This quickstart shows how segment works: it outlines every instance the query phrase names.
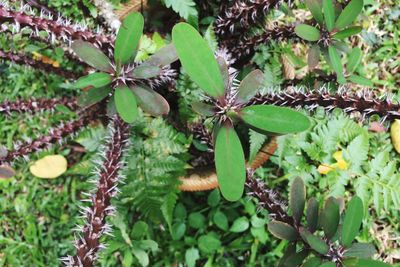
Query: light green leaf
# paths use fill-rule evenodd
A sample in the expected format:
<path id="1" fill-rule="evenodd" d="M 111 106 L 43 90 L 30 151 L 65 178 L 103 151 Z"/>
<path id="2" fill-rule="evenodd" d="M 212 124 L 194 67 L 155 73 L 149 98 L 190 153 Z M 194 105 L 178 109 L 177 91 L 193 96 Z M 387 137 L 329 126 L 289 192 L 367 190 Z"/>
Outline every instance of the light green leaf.
<path id="1" fill-rule="evenodd" d="M 380 261 L 368 259 L 359 259 L 357 263 L 354 267 L 391 267 L 391 265 L 389 264 L 384 263 Z"/>
<path id="2" fill-rule="evenodd" d="M 189 248 L 191 249 L 186 250 L 185 255 L 185 261 L 188 267 L 195 267 L 196 263 L 197 260 L 201 258 L 200 257 L 198 249 L 194 248 Z"/>
<path id="3" fill-rule="evenodd" d="M 114 98 L 116 109 L 118 113 L 125 122 L 130 123 L 134 122 L 138 115 L 138 110 L 137 105 L 136 98 L 132 91 L 126 86 L 120 86 L 115 89 Z"/>
<path id="4" fill-rule="evenodd" d="M 320 37 L 320 31 L 316 28 L 312 26 L 305 24 L 300 24 L 295 27 L 295 33 L 300 37 L 308 41 L 318 41 Z"/>
<path id="5" fill-rule="evenodd" d="M 279 221 L 272 221 L 268 223 L 268 230 L 276 237 L 280 239 L 291 241 L 294 241 L 298 239 L 298 234 L 296 230 L 290 225 L 286 223 Z"/>
<path id="6" fill-rule="evenodd" d="M 370 80 L 362 76 L 351 74 L 348 78 L 351 82 L 362 85 L 369 87 L 371 87 L 373 86 L 373 82 Z"/>
<path id="7" fill-rule="evenodd" d="M 193 27 L 186 23 L 180 23 L 175 25 L 172 32 L 172 39 L 181 62 L 185 70 L 194 82 L 208 94 L 214 97 L 220 97 L 224 95 L 224 84 L 217 61 L 216 61 L 213 53 L 207 43 Z"/>
<path id="8" fill-rule="evenodd" d="M 160 209 L 165 220 L 166 221 L 171 234 L 172 234 L 172 230 L 173 212 L 176 204 L 177 196 L 177 195 L 174 191 L 170 192 L 165 196 L 165 200 Z"/>
<path id="9" fill-rule="evenodd" d="M 72 46 L 71 46 L 73 50 L 78 56 L 80 58 L 85 62 L 91 66 L 101 71 L 108 72 L 112 72 L 112 69 L 111 64 L 108 57 L 100 50 L 92 44 L 81 40 L 78 40 L 73 42 Z"/>
<path id="10" fill-rule="evenodd" d="M 259 133 L 251 129 L 249 129 L 249 135 L 250 149 L 250 153 L 248 161 L 250 163 L 252 163 L 257 154 L 262 146 L 265 142 L 267 138 L 268 137 L 264 134 Z"/>
<path id="11" fill-rule="evenodd" d="M 344 39 L 353 35 L 360 33 L 362 29 L 362 27 L 358 26 L 352 26 L 354 27 L 349 27 L 343 30 L 336 33 L 332 36 L 333 38 L 339 40 Z"/>
<path id="12" fill-rule="evenodd" d="M 337 19 L 335 23 L 335 28 L 340 29 L 342 29 L 350 24 L 354 21 L 361 11 L 363 7 L 363 0 L 352 0 L 344 9 L 341 13 Z"/>
<path id="13" fill-rule="evenodd" d="M 358 196 L 354 196 L 348 204 L 344 218 L 342 229 L 342 235 L 341 242 L 344 247 L 349 247 L 358 233 L 362 222 L 363 216 L 363 205 L 362 201 Z"/>
<path id="14" fill-rule="evenodd" d="M 327 29 L 329 32 L 333 30 L 334 25 L 335 21 L 335 12 L 333 2 L 332 0 L 322 0 L 324 16 L 325 22 Z"/>
<path id="15" fill-rule="evenodd" d="M 352 49 L 349 55 L 347 64 L 346 65 L 347 71 L 350 73 L 354 72 L 360 63 L 361 61 L 362 56 L 362 52 L 360 48 L 358 47 L 356 47 Z"/>
<path id="16" fill-rule="evenodd" d="M 293 213 L 293 217 L 296 223 L 299 223 L 303 215 L 304 207 L 305 207 L 306 195 L 306 191 L 305 186 L 303 181 L 300 177 L 296 177 L 293 181 L 290 188 L 289 206 Z"/>
<path id="17" fill-rule="evenodd" d="M 221 241 L 214 236 L 210 234 L 206 234 L 208 235 L 203 235 L 199 237 L 198 242 L 198 246 L 200 250 L 206 254 L 210 254 L 214 252 L 220 248 L 221 246 Z"/>
<path id="18" fill-rule="evenodd" d="M 308 9 L 311 11 L 312 15 L 317 22 L 321 25 L 323 24 L 323 23 L 322 4 L 320 0 L 305 0 L 305 3 Z"/>
<path id="19" fill-rule="evenodd" d="M 339 83 L 345 83 L 343 82 L 344 78 L 343 73 L 343 68 L 341 62 L 341 60 L 339 54 L 334 46 L 329 46 L 328 48 L 329 58 L 333 68 L 336 73 L 337 74 Z"/>
<path id="20" fill-rule="evenodd" d="M 138 85 L 131 87 L 132 91 L 136 97 L 138 105 L 146 112 L 154 116 L 159 116 L 168 114 L 170 109 L 169 105 L 165 98 L 150 88 L 143 85 Z"/>
<path id="21" fill-rule="evenodd" d="M 233 223 L 233 224 L 230 229 L 230 232 L 238 233 L 246 231 L 249 227 L 249 222 L 247 218 L 248 217 L 238 217 Z"/>
<path id="22" fill-rule="evenodd" d="M 107 73 L 100 72 L 96 72 L 83 77 L 79 78 L 74 85 L 74 88 L 79 89 L 85 88 L 90 86 L 95 88 L 99 88 L 107 85 L 111 83 L 112 79 L 111 75 Z"/>
<path id="23" fill-rule="evenodd" d="M 369 243 L 354 243 L 344 254 L 345 257 L 349 257 L 366 258 L 371 258 L 377 252 L 374 245 Z"/>
<path id="24" fill-rule="evenodd" d="M 147 253 L 142 249 L 138 247 L 133 247 L 132 250 L 132 252 L 134 255 L 138 260 L 142 267 L 143 265 L 144 267 L 149 265 L 149 258 Z"/>
<path id="25" fill-rule="evenodd" d="M 196 7 L 196 3 L 192 0 L 164 0 L 166 7 L 171 8 L 183 18 L 186 20 L 190 20 L 190 17 L 194 17 L 197 18 L 198 14 Z"/>

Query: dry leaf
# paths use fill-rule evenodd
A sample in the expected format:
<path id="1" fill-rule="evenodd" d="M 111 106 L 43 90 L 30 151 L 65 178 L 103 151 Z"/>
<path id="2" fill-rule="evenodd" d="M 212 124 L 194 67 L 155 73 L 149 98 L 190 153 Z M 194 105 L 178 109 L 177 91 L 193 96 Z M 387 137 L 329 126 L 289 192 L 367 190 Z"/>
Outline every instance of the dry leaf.
<path id="1" fill-rule="evenodd" d="M 285 78 L 291 80 L 295 78 L 295 69 L 291 63 L 290 62 L 288 58 L 284 55 L 281 56 L 281 57 L 283 65 L 283 73 Z"/>
<path id="2" fill-rule="evenodd" d="M 35 176 L 40 178 L 51 179 L 56 178 L 63 174 L 67 169 L 67 161 L 64 156 L 60 155 L 48 155 L 50 156 L 46 156 L 41 159 L 37 161 L 32 165 L 30 167 L 30 172 Z"/>
<path id="3" fill-rule="evenodd" d="M 16 174 L 14 169 L 9 166 L 5 165 L 1 165 L 0 168 L 0 179 L 7 179 L 12 177 Z"/>

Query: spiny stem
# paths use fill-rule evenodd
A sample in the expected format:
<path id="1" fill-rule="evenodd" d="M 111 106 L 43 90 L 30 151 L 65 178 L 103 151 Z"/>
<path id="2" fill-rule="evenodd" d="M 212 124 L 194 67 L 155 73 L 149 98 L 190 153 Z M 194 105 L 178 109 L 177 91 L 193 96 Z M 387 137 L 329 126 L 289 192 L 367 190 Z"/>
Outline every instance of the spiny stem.
<path id="1" fill-rule="evenodd" d="M 77 106 L 76 98 L 72 97 L 72 98 L 64 97 L 59 99 L 55 98 L 47 99 L 43 98 L 37 99 L 33 98 L 25 99 L 20 99 L 13 101 L 7 100 L 0 104 L 0 114 L 3 113 L 7 115 L 11 115 L 11 113 L 34 113 L 47 110 L 54 110 L 57 105 L 63 105 L 67 107 L 71 110 L 74 111 L 78 109 L 78 104 Z"/>

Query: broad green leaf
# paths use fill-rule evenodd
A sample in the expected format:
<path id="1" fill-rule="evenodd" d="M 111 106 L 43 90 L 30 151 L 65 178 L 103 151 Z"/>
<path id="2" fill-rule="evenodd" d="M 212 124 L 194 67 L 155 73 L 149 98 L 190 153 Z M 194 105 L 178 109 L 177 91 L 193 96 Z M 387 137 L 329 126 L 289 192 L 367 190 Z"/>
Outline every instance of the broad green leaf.
<path id="1" fill-rule="evenodd" d="M 306 195 L 306 191 L 305 186 L 303 181 L 300 177 L 296 177 L 293 182 L 291 186 L 290 191 L 289 206 L 293 213 L 293 217 L 296 223 L 299 223 L 303 215 L 304 207 L 305 207 Z"/>
<path id="2" fill-rule="evenodd" d="M 343 30 L 336 33 L 332 36 L 333 38 L 339 40 L 344 39 L 353 35 L 360 33 L 362 29 L 362 27 L 358 26 L 352 26 L 354 27 L 349 27 Z"/>
<path id="3" fill-rule="evenodd" d="M 326 202 L 324 208 L 321 213 L 321 225 L 324 231 L 327 238 L 330 238 L 334 236 L 338 228 L 340 217 L 339 207 L 338 203 L 336 199 L 332 197 L 330 197 Z"/>
<path id="4" fill-rule="evenodd" d="M 335 47 L 331 46 L 328 47 L 329 58 L 333 68 L 337 75 L 339 83 L 345 83 L 343 82 L 344 78 L 343 73 L 343 68 L 341 62 L 340 56 Z"/>
<path id="5" fill-rule="evenodd" d="M 283 255 L 279 261 L 277 267 L 287 267 L 287 263 L 288 259 L 289 258 L 293 255 L 296 254 L 296 243 L 294 242 L 290 242 L 287 246 Z"/>
<path id="6" fill-rule="evenodd" d="M 195 229 L 202 229 L 205 227 L 206 221 L 205 216 L 198 212 L 193 212 L 195 213 L 191 213 L 188 218 L 188 222 L 189 226 Z"/>
<path id="7" fill-rule="evenodd" d="M 311 12 L 312 15 L 317 22 L 321 25 L 323 24 L 323 23 L 322 4 L 320 0 L 305 0 L 305 3 L 307 7 Z"/>
<path id="8" fill-rule="evenodd" d="M 335 12 L 333 2 L 332 0 L 322 0 L 323 9 L 325 22 L 327 29 L 329 32 L 333 30 L 334 25 L 335 21 Z"/>
<path id="9" fill-rule="evenodd" d="M 196 263 L 197 260 L 201 258 L 200 257 L 198 249 L 194 248 L 189 248 L 191 249 L 186 250 L 185 257 L 185 261 L 188 267 L 195 267 Z"/>
<path id="10" fill-rule="evenodd" d="M 154 116 L 159 116 L 168 114 L 170 109 L 169 105 L 165 98 L 150 88 L 146 87 L 143 85 L 138 85 L 131 88 L 136 97 L 138 105 L 146 112 Z"/>
<path id="11" fill-rule="evenodd" d="M 1 165 L 0 168 L 0 179 L 7 179 L 12 178 L 16 174 L 14 169 L 12 167 L 5 165 Z"/>
<path id="12" fill-rule="evenodd" d="M 157 67 L 158 66 L 144 65 L 139 65 L 141 66 L 137 66 L 132 72 L 132 76 L 135 78 L 140 79 L 145 79 L 152 78 L 159 75 L 161 72 L 161 68 Z"/>
<path id="13" fill-rule="evenodd" d="M 345 257 L 349 257 L 366 258 L 371 258 L 377 252 L 374 245 L 369 243 L 354 243 L 344 254 Z"/>
<path id="14" fill-rule="evenodd" d="M 308 41 L 318 41 L 320 37 L 320 31 L 316 28 L 312 26 L 305 24 L 300 24 L 295 27 L 295 33 L 300 37 Z"/>
<path id="15" fill-rule="evenodd" d="M 352 23 L 357 17 L 361 11 L 363 7 L 363 0 L 352 0 L 344 9 L 341 13 L 337 19 L 335 23 L 335 28 L 340 29 L 342 29 Z"/>
<path id="16" fill-rule="evenodd" d="M 136 98 L 134 94 L 131 90 L 131 89 L 126 86 L 120 86 L 115 89 L 114 98 L 116 109 L 118 113 L 125 122 L 129 123 L 133 123 L 137 117 L 138 115 L 138 110 L 137 105 Z"/>
<path id="17" fill-rule="evenodd" d="M 312 233 L 316 231 L 318 226 L 318 220 L 319 216 L 318 212 L 319 210 L 319 206 L 318 201 L 314 198 L 310 198 L 307 203 L 307 209 L 306 214 L 307 226 L 310 232 Z"/>
<path id="18" fill-rule="evenodd" d="M 214 236 L 210 234 L 206 234 L 208 235 L 203 235 L 199 237 L 198 242 L 198 246 L 201 251 L 206 254 L 211 254 L 213 253 L 221 247 L 221 241 Z"/>
<path id="19" fill-rule="evenodd" d="M 219 185 L 223 196 L 230 201 L 235 201 L 240 199 L 243 193 L 246 175 L 246 171 L 244 153 L 238 136 L 234 129 L 228 126 L 223 126 L 218 131 L 215 144 L 215 163 Z"/>
<path id="20" fill-rule="evenodd" d="M 186 23 L 180 23 L 175 25 L 172 32 L 172 38 L 180 60 L 185 70 L 194 82 L 208 94 L 214 97 L 220 97 L 224 95 L 224 84 L 217 61 L 216 61 L 213 53 L 207 43 L 193 27 Z"/>
<path id="21" fill-rule="evenodd" d="M 349 247 L 359 232 L 363 217 L 363 205 L 362 201 L 358 196 L 354 196 L 348 204 L 345 214 L 342 229 L 342 235 L 341 242 L 344 247 Z"/>
<path id="22" fill-rule="evenodd" d="M 178 60 L 178 56 L 175 48 L 173 44 L 170 44 L 165 46 L 159 50 L 142 64 L 145 65 L 150 65 L 154 66 L 163 67 L 168 65 Z"/>
<path id="23" fill-rule="evenodd" d="M 241 81 L 241 82 L 238 88 L 238 92 L 236 97 L 239 102 L 242 103 L 246 103 L 259 91 L 263 84 L 264 76 L 263 72 L 260 70 L 255 70 L 251 72 Z"/>
<path id="24" fill-rule="evenodd" d="M 92 88 L 85 92 L 83 92 L 78 96 L 77 101 L 78 105 L 82 107 L 86 107 L 90 106 L 99 102 L 108 96 L 112 91 L 110 87 L 103 87 L 99 88 Z"/>
<path id="25" fill-rule="evenodd" d="M 257 131 L 268 132 L 272 133 L 285 134 L 303 131 L 309 128 L 310 124 L 308 117 L 296 111 L 289 108 L 283 107 L 279 107 L 271 105 L 255 105 L 244 108 L 239 114 L 242 120 L 247 124 L 253 127 Z"/>
<path id="26" fill-rule="evenodd" d="M 65 157 L 61 155 L 48 155 L 37 161 L 32 164 L 29 169 L 32 174 L 37 177 L 47 179 L 53 179 L 58 177 L 67 171 L 67 161 Z"/>
<path id="27" fill-rule="evenodd" d="M 347 64 L 346 65 L 347 71 L 350 73 L 354 72 L 360 63 L 361 61 L 362 56 L 362 52 L 360 48 L 358 47 L 356 47 L 352 49 L 349 55 Z"/>
<path id="28" fill-rule="evenodd" d="M 391 267 L 392 265 L 385 263 L 384 263 L 380 261 L 369 259 L 359 259 L 357 263 L 354 267 Z"/>
<path id="29" fill-rule="evenodd" d="M 231 232 L 238 233 L 246 231 L 249 227 L 249 223 L 248 218 L 243 216 L 236 219 L 233 223 L 230 229 L 228 230 Z"/>
<path id="30" fill-rule="evenodd" d="M 74 88 L 79 89 L 85 88 L 91 86 L 89 87 L 99 88 L 107 85 L 111 83 L 112 79 L 111 75 L 107 73 L 100 72 L 96 72 L 83 77 L 79 78 L 74 85 Z"/>
<path id="31" fill-rule="evenodd" d="M 312 249 L 321 254 L 324 255 L 328 252 L 329 248 L 325 241 L 324 241 L 320 238 L 312 234 L 305 229 L 300 229 L 300 234 L 304 241 L 305 241 L 309 244 Z"/>
<path id="32" fill-rule="evenodd" d="M 121 26 L 118 31 L 116 39 L 115 44 L 114 58 L 117 63 L 121 64 L 125 64 L 132 60 L 136 54 L 141 36 L 143 31 L 144 25 L 144 20 L 143 16 L 139 13 L 133 12 L 126 17 L 123 21 Z"/>
<path id="33" fill-rule="evenodd" d="M 313 44 L 308 51 L 308 66 L 310 71 L 314 70 L 317 65 L 318 65 L 320 57 L 320 49 L 318 45 L 317 44 Z"/>
<path id="34" fill-rule="evenodd" d="M 362 76 L 351 74 L 348 78 L 351 82 L 362 85 L 366 86 L 371 87 L 373 86 L 373 82 L 370 80 Z"/>
<path id="35" fill-rule="evenodd" d="M 80 58 L 85 62 L 91 66 L 101 71 L 106 72 L 112 72 L 112 67 L 108 57 L 99 49 L 92 44 L 81 40 L 78 40 L 73 42 L 72 46 L 71 46 L 73 50 L 78 56 Z"/>
<path id="36" fill-rule="evenodd" d="M 276 237 L 280 239 L 291 241 L 294 241 L 298 239 L 298 234 L 296 230 L 290 225 L 286 223 L 279 221 L 272 221 L 268 223 L 268 230 Z"/>
<path id="37" fill-rule="evenodd" d="M 332 262 L 326 262 L 322 264 L 318 267 L 336 267 L 337 266 L 336 263 Z"/>
<path id="38" fill-rule="evenodd" d="M 305 249 L 304 249 L 300 251 L 296 253 L 295 253 L 288 257 L 286 261 L 284 266 L 287 267 L 297 267 L 301 265 L 305 258 L 309 255 L 310 251 L 311 250 Z"/>
<path id="39" fill-rule="evenodd" d="M 141 266 L 145 267 L 149 265 L 149 257 L 147 253 L 142 249 L 138 247 L 134 246 L 131 250 L 133 254 L 134 254 Z"/>
<path id="40" fill-rule="evenodd" d="M 222 230 L 227 231 L 228 229 L 228 219 L 225 214 L 220 211 L 218 211 L 214 214 L 213 219 L 213 221 L 217 227 L 221 229 Z"/>
<path id="41" fill-rule="evenodd" d="M 312 257 L 310 258 L 305 262 L 303 267 L 319 267 L 321 264 L 321 259 L 320 259 L 316 257 Z"/>
<path id="42" fill-rule="evenodd" d="M 184 235 L 186 231 L 186 226 L 184 222 L 180 222 L 178 221 L 172 225 L 172 239 L 175 240 L 180 240 Z"/>
<path id="43" fill-rule="evenodd" d="M 204 116 L 209 117 L 214 115 L 214 108 L 212 105 L 202 102 L 198 102 L 196 101 L 191 104 L 193 110 L 199 114 Z"/>

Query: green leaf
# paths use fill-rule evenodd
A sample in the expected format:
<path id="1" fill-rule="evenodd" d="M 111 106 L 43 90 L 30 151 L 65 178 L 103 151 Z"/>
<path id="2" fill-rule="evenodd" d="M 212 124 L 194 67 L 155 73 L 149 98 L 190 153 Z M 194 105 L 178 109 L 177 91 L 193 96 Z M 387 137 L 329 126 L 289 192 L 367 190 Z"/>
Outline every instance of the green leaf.
<path id="1" fill-rule="evenodd" d="M 305 262 L 303 267 L 319 267 L 321 264 L 321 259 L 320 259 L 316 257 L 312 257 L 310 258 Z"/>
<path id="2" fill-rule="evenodd" d="M 186 250 L 185 257 L 185 261 L 188 267 L 195 267 L 196 263 L 197 260 L 201 258 L 200 257 L 198 249 L 194 248 L 189 248 L 191 249 Z"/>
<path id="3" fill-rule="evenodd" d="M 218 189 L 215 189 L 208 195 L 207 200 L 207 204 L 212 207 L 216 207 L 220 202 L 221 196 L 220 198 L 220 193 Z"/>
<path id="4" fill-rule="evenodd" d="M 139 65 L 141 66 L 137 66 L 132 72 L 132 76 L 135 78 L 140 79 L 147 79 L 152 78 L 158 76 L 161 72 L 161 68 L 157 67 L 158 66 L 144 65 Z"/>
<path id="5" fill-rule="evenodd" d="M 352 26 L 354 27 L 349 27 L 343 30 L 336 33 L 332 36 L 333 38 L 339 40 L 344 39 L 353 35 L 360 33 L 362 29 L 362 27 L 358 26 Z"/>
<path id="6" fill-rule="evenodd" d="M 305 3 L 307 7 L 311 12 L 312 15 L 317 22 L 321 25 L 323 24 L 323 18 L 322 9 L 322 5 L 320 0 L 305 0 Z"/>
<path id="7" fill-rule="evenodd" d="M 140 85 L 135 85 L 137 86 L 132 87 L 132 90 L 137 99 L 137 102 L 140 107 L 146 112 L 154 116 L 159 116 L 168 114 L 170 109 L 169 105 L 165 98 L 150 88 L 147 87 L 143 85 L 139 86 Z"/>
<path id="8" fill-rule="evenodd" d="M 343 83 L 344 78 L 343 74 L 343 70 L 340 57 L 335 47 L 331 46 L 328 47 L 329 58 L 333 68 L 336 73 L 337 74 L 339 83 Z"/>
<path id="9" fill-rule="evenodd" d="M 172 239 L 175 240 L 180 240 L 184 235 L 186 231 L 186 225 L 182 222 L 177 222 L 172 225 Z"/>
<path id="10" fill-rule="evenodd" d="M 310 251 L 308 249 L 304 249 L 300 251 L 296 253 L 295 253 L 288 257 L 286 261 L 284 266 L 287 267 L 297 267 L 301 265 L 305 258 L 309 255 Z"/>
<path id="11" fill-rule="evenodd" d="M 130 123 L 134 122 L 138 115 L 138 112 L 136 98 L 132 91 L 126 86 L 120 86 L 115 89 L 114 98 L 116 109 L 118 113 L 125 122 Z"/>
<path id="12" fill-rule="evenodd" d="M 212 105 L 202 102 L 201 102 L 195 101 L 197 102 L 192 102 L 191 106 L 194 111 L 199 114 L 206 117 L 210 117 L 214 115 L 214 108 Z"/>
<path id="13" fill-rule="evenodd" d="M 358 196 L 354 196 L 348 204 L 344 218 L 342 229 L 342 235 L 341 242 L 344 247 L 349 247 L 358 233 L 362 222 L 363 216 L 363 205 L 362 201 Z"/>
<path id="14" fill-rule="evenodd" d="M 225 59 L 221 57 L 217 57 L 216 59 L 219 66 L 220 71 L 224 82 L 225 89 L 229 87 L 230 85 L 230 80 L 229 69 L 227 63 Z"/>
<path id="15" fill-rule="evenodd" d="M 306 189 L 303 181 L 300 177 L 296 177 L 293 182 L 290 188 L 289 206 L 293 213 L 293 217 L 296 223 L 299 223 L 303 215 L 304 207 L 305 207 L 306 195 Z"/>
<path id="16" fill-rule="evenodd" d="M 352 23 L 357 17 L 361 11 L 363 7 L 363 0 L 352 0 L 344 9 L 341 13 L 337 19 L 335 23 L 335 27 L 338 29 L 342 29 Z"/>
<path id="17" fill-rule="evenodd" d="M 165 220 L 167 224 L 171 234 L 172 234 L 172 228 L 173 214 L 174 210 L 177 200 L 177 196 L 176 192 L 172 191 L 165 196 L 165 199 L 163 203 L 160 208 L 160 209 Z"/>
<path id="18" fill-rule="evenodd" d="M 283 107 L 279 107 L 271 105 L 252 105 L 254 106 L 245 107 L 239 114 L 241 118 L 244 122 L 252 127 L 257 131 L 275 133 L 281 134 L 285 134 L 303 131 L 309 128 L 310 124 L 308 117 L 296 111 L 289 108 Z"/>
<path id="19" fill-rule="evenodd" d="M 83 77 L 79 78 L 74 85 L 74 88 L 79 89 L 85 88 L 91 86 L 89 87 L 99 88 L 107 85 L 111 83 L 112 79 L 111 75 L 107 73 L 100 72 L 96 72 Z"/>
<path id="20" fill-rule="evenodd" d="M 199 237 L 198 242 L 198 246 L 200 250 L 206 254 L 210 254 L 214 252 L 220 248 L 221 246 L 221 241 L 212 235 L 210 234 L 206 234 L 208 235 L 203 235 Z"/>
<path id="21" fill-rule="evenodd" d="M 112 67 L 108 57 L 100 50 L 92 44 L 81 40 L 78 40 L 73 42 L 72 46 L 71 46 L 73 50 L 78 56 L 80 58 L 85 62 L 91 66 L 101 71 L 108 72 L 112 72 Z"/>
<path id="22" fill-rule="evenodd" d="M 206 218 L 202 214 L 198 212 L 193 212 L 195 213 L 191 213 L 188 218 L 188 222 L 189 226 L 195 229 L 203 229 L 205 226 L 206 222 Z"/>
<path id="23" fill-rule="evenodd" d="M 194 82 L 208 94 L 214 97 L 220 97 L 224 95 L 224 84 L 217 61 L 215 60 L 214 55 L 207 43 L 193 27 L 186 23 L 180 23 L 175 25 L 172 32 L 172 39 L 181 62 L 185 70 Z"/>
<path id="24" fill-rule="evenodd" d="M 336 264 L 333 262 L 326 262 L 322 264 L 318 267 L 336 267 Z"/>
<path id="25" fill-rule="evenodd" d="M 238 136 L 234 129 L 228 126 L 223 126 L 218 131 L 215 144 L 215 162 L 218 180 L 221 191 L 224 198 L 230 201 L 235 201 L 241 198 L 244 188 L 244 184 L 246 176 L 246 171 L 244 153 Z"/>
<path id="26" fill-rule="evenodd" d="M 252 163 L 262 146 L 265 142 L 267 138 L 268 137 L 264 134 L 259 133 L 251 129 L 249 129 L 249 135 L 250 149 L 250 153 L 248 161 L 250 163 Z"/>
<path id="27" fill-rule="evenodd" d="M 307 209 L 306 214 L 307 226 L 310 232 L 312 233 L 316 231 L 318 226 L 318 216 L 319 206 L 318 201 L 314 198 L 310 198 L 307 203 Z"/>
<path id="28" fill-rule="evenodd" d="M 132 250 L 132 252 L 138 260 L 142 267 L 143 266 L 148 266 L 149 262 L 149 258 L 147 253 L 143 250 L 139 248 L 135 247 L 133 247 Z"/>
<path id="29" fill-rule="evenodd" d="M 333 2 L 332 0 L 322 0 L 324 16 L 325 22 L 327 29 L 329 32 L 333 30 L 334 25 L 335 21 L 335 12 Z"/>
<path id="30" fill-rule="evenodd" d="M 340 217 L 339 205 L 336 199 L 332 197 L 330 197 L 326 202 L 324 208 L 321 213 L 321 225 L 324 231 L 327 238 L 332 238 L 335 234 L 338 228 Z"/>
<path id="31" fill-rule="evenodd" d="M 171 8 L 183 18 L 188 21 L 191 17 L 193 17 L 197 18 L 198 17 L 198 13 L 196 7 L 196 3 L 192 0 L 164 0 L 166 7 Z"/>
<path id="32" fill-rule="evenodd" d="M 246 231 L 249 227 L 249 222 L 247 218 L 248 217 L 238 217 L 233 223 L 233 224 L 230 229 L 230 232 L 238 233 Z"/>
<path id="33" fill-rule="evenodd" d="M 373 86 L 373 82 L 366 78 L 362 76 L 351 74 L 348 78 L 351 82 L 362 85 L 366 86 L 371 87 Z"/>
<path id="34" fill-rule="evenodd" d="M 225 214 L 218 210 L 214 215 L 213 217 L 213 221 L 217 227 L 221 229 L 222 230 L 227 231 L 228 229 L 228 220 Z"/>
<path id="35" fill-rule="evenodd" d="M 318 45 L 317 44 L 313 44 L 308 51 L 308 66 L 310 71 L 314 70 L 317 65 L 318 65 L 320 57 L 320 49 Z"/>
<path id="36" fill-rule="evenodd" d="M 389 267 L 392 265 L 384 263 L 380 261 L 368 259 L 359 259 L 355 267 Z"/>
<path id="37" fill-rule="evenodd" d="M 99 102 L 108 96 L 112 91 L 110 87 L 104 87 L 100 88 L 92 88 L 85 92 L 83 92 L 78 96 L 77 101 L 78 105 L 81 107 L 86 107 L 90 106 Z"/>
<path id="38" fill-rule="evenodd" d="M 298 234 L 296 230 L 290 225 L 286 223 L 279 221 L 272 221 L 268 223 L 268 230 L 276 237 L 280 239 L 291 241 L 294 241 L 298 239 Z"/>
<path id="39" fill-rule="evenodd" d="M 347 64 L 346 65 L 347 71 L 350 73 L 354 72 L 360 63 L 361 61 L 362 56 L 362 52 L 360 48 L 358 47 L 356 47 L 352 49 L 349 55 Z"/>
<path id="40" fill-rule="evenodd" d="M 329 246 L 320 238 L 312 234 L 305 229 L 300 229 L 300 235 L 302 236 L 303 240 L 307 242 L 310 246 L 312 249 L 321 254 L 324 255 L 328 252 L 329 248 Z"/>
<path id="41" fill-rule="evenodd" d="M 133 59 L 136 54 L 141 36 L 143 31 L 144 25 L 144 20 L 143 16 L 139 13 L 133 12 L 126 17 L 123 21 L 121 27 L 119 28 L 115 43 L 115 47 L 114 56 L 115 61 L 120 64 L 125 64 L 129 62 Z"/>
<path id="42" fill-rule="evenodd" d="M 142 64 L 145 65 L 150 65 L 159 67 L 163 67 L 169 65 L 179 59 L 175 48 L 173 44 L 167 44 L 169 45 L 164 46 Z"/>
<path id="43" fill-rule="evenodd" d="M 320 37 L 320 31 L 316 28 L 312 26 L 305 24 L 300 24 L 295 27 L 295 33 L 300 37 L 308 41 L 318 41 Z"/>
<path id="44" fill-rule="evenodd" d="M 255 70 L 251 72 L 241 81 L 241 82 L 238 88 L 238 92 L 236 98 L 237 99 L 239 103 L 246 103 L 259 91 L 263 84 L 264 76 L 263 72 L 260 70 Z"/>
<path id="45" fill-rule="evenodd" d="M 365 259 L 370 258 L 377 252 L 374 245 L 373 244 L 365 243 L 354 243 L 349 249 L 345 251 L 344 256 L 346 257 L 367 258 Z"/>
<path id="46" fill-rule="evenodd" d="M 292 242 L 288 244 L 285 250 L 283 255 L 279 261 L 277 267 L 286 267 L 286 266 L 288 259 L 289 258 L 296 253 L 296 243 L 294 242 Z"/>

